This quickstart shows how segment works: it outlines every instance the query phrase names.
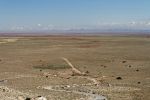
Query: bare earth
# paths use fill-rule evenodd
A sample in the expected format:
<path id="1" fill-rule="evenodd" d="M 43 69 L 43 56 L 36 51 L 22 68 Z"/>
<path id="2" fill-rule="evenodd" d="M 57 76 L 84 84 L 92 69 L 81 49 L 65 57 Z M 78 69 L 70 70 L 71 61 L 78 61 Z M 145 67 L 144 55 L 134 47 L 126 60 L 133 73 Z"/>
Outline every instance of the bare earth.
<path id="1" fill-rule="evenodd" d="M 27 98 L 35 98 L 39 96 L 43 96 L 49 100 L 110 100 L 150 100 L 150 37 L 126 36 L 49 36 L 47 37 L 0 37 L 0 100 L 17 100 L 21 97 L 27 100 Z M 88 75 L 84 76 L 77 75 L 73 76 L 70 66 L 66 62 L 62 60 L 62 56 L 66 58 L 79 70 L 87 74 Z M 98 84 L 94 83 L 98 82 Z"/>

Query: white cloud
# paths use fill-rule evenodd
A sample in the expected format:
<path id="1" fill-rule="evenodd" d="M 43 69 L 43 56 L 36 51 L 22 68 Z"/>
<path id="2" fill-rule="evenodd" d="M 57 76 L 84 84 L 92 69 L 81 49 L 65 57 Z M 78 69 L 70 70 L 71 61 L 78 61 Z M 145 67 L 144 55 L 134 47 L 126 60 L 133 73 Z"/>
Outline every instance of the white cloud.
<path id="1" fill-rule="evenodd" d="M 44 26 L 43 25 L 42 30 L 54 30 L 56 27 L 54 25 L 50 24 L 46 26 Z"/>
<path id="2" fill-rule="evenodd" d="M 130 25 L 134 25 L 138 24 L 134 21 L 130 22 Z"/>
<path id="3" fill-rule="evenodd" d="M 42 25 L 41 24 L 37 24 L 37 26 L 41 27 Z"/>
<path id="4" fill-rule="evenodd" d="M 147 25 L 150 26 L 150 22 L 147 22 Z"/>
<path id="5" fill-rule="evenodd" d="M 15 26 L 10 29 L 12 30 L 24 30 L 24 27 L 22 26 Z"/>

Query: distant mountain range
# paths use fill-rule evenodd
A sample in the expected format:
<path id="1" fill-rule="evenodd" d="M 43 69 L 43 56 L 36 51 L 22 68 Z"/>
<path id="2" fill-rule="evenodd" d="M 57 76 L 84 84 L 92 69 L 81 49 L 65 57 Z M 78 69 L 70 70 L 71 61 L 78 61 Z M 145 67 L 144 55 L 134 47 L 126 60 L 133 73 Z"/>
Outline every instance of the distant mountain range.
<path id="1" fill-rule="evenodd" d="M 35 31 L 25 32 L 21 31 L 23 32 L 19 31 L 21 32 L 18 31 L 14 32 L 16 31 L 9 32 L 11 31 L 5 32 L 4 31 L 2 32 L 1 30 L 0 35 L 1 36 L 37 36 L 52 35 L 150 35 L 150 30 L 140 30 L 136 29 L 136 30 L 131 29 L 133 30 L 129 29 L 115 29 L 101 30 L 95 29 L 91 30 L 83 29 L 79 29 L 77 30 L 59 30 L 43 31 Z"/>

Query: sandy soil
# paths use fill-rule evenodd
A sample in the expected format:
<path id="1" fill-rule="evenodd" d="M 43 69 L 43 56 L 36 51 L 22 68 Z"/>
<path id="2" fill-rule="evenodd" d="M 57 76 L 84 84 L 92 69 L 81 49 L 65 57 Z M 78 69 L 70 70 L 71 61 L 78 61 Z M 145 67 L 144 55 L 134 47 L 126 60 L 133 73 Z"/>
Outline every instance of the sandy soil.
<path id="1" fill-rule="evenodd" d="M 43 97 L 48 99 L 47 100 L 110 100 L 150 100 L 150 47 L 150 37 L 122 36 L 84 36 L 86 37 L 80 36 L 50 36 L 48 37 L 1 37 L 0 40 L 0 100 L 19 100 L 19 98 L 24 98 L 24 100 L 28 98 L 32 98 L 34 100 L 42 100 L 37 98 Z M 78 69 L 82 72 L 87 73 L 87 76 L 72 76 L 71 68 L 61 59 L 62 57 L 66 58 Z"/>

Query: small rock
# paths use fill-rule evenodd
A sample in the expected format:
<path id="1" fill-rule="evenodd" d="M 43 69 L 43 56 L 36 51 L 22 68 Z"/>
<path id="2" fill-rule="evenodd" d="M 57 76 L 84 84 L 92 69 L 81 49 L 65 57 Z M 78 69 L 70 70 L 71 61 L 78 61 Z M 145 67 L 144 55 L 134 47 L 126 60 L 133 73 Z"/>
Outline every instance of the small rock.
<path id="1" fill-rule="evenodd" d="M 42 71 L 40 68 L 40 73 Z"/>
<path id="2" fill-rule="evenodd" d="M 96 94 L 93 90 L 92 93 L 92 94 Z"/>
<path id="3" fill-rule="evenodd" d="M 104 66 L 105 69 L 107 66 Z"/>
<path id="4" fill-rule="evenodd" d="M 87 74 L 90 72 L 88 71 L 84 72 Z"/>
<path id="5" fill-rule="evenodd" d="M 122 61 L 122 63 L 126 63 L 128 61 Z"/>
<path id="6" fill-rule="evenodd" d="M 3 89 L 3 93 L 4 92 L 7 90 Z"/>
<path id="7" fill-rule="evenodd" d="M 57 77 L 57 75 L 52 75 L 55 77 Z"/>
<path id="8" fill-rule="evenodd" d="M 61 88 L 62 89 L 64 89 L 63 85 Z"/>
<path id="9" fill-rule="evenodd" d="M 108 66 L 102 65 L 101 66 L 105 68 Z"/>
<path id="10" fill-rule="evenodd" d="M 129 65 L 129 69 L 131 66 L 132 65 Z"/>
<path id="11" fill-rule="evenodd" d="M 46 100 L 48 99 L 42 96 L 39 96 L 34 99 L 36 100 Z"/>
<path id="12" fill-rule="evenodd" d="M 141 84 L 141 82 L 136 82 L 139 84 Z"/>
<path id="13" fill-rule="evenodd" d="M 115 79 L 119 80 L 122 80 L 122 77 L 118 77 Z"/>
<path id="14" fill-rule="evenodd" d="M 72 86 L 68 85 L 67 84 L 67 88 L 70 88 Z"/>
<path id="15" fill-rule="evenodd" d="M 136 71 L 138 72 L 140 70 L 137 69 Z"/>
<path id="16" fill-rule="evenodd" d="M 22 96 L 18 96 L 17 99 L 18 100 L 27 100 Z"/>
<path id="17" fill-rule="evenodd" d="M 30 100 L 32 99 L 27 97 L 25 100 Z"/>

